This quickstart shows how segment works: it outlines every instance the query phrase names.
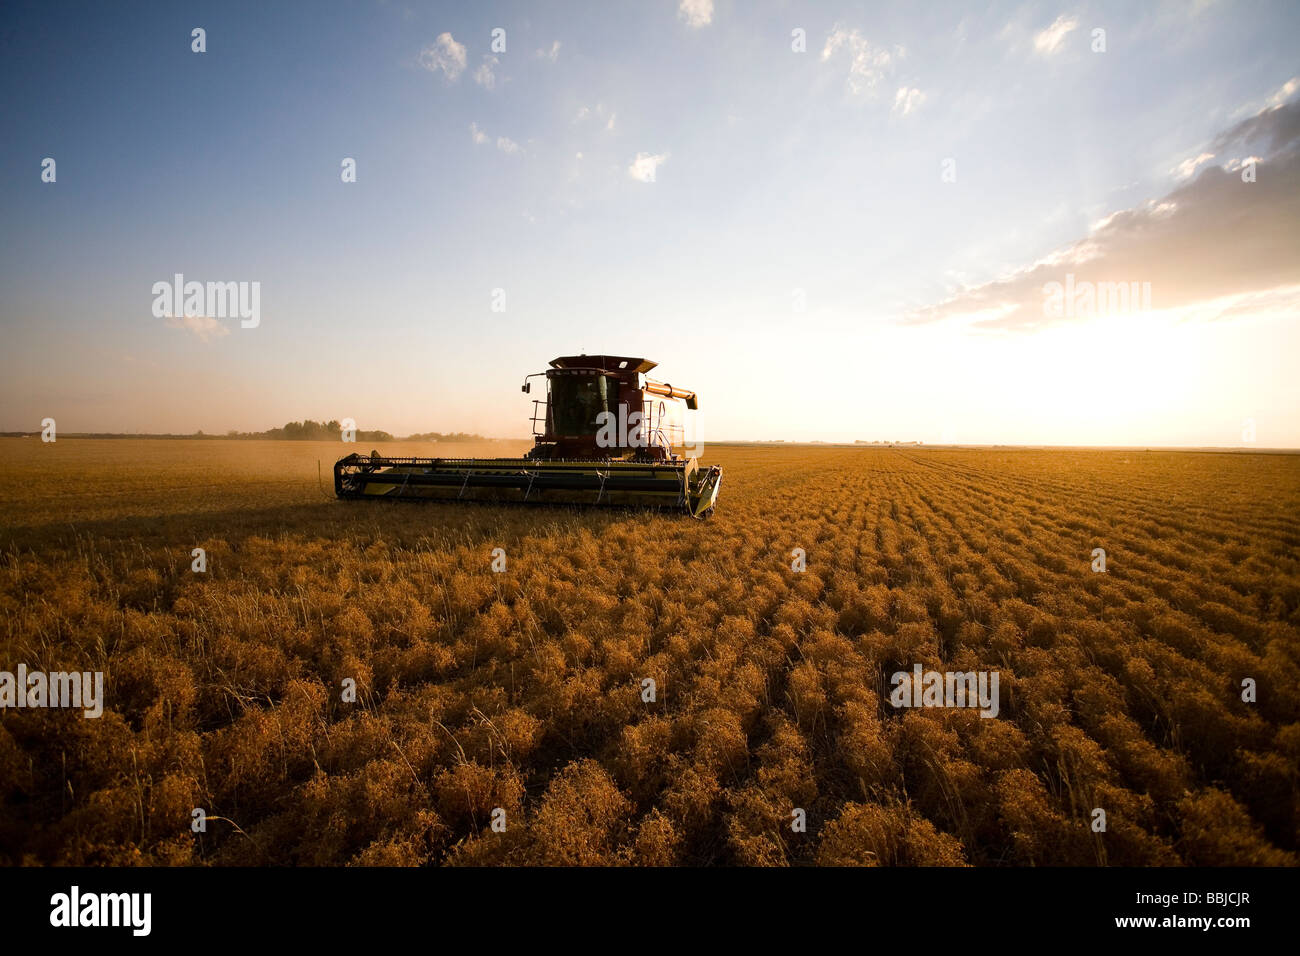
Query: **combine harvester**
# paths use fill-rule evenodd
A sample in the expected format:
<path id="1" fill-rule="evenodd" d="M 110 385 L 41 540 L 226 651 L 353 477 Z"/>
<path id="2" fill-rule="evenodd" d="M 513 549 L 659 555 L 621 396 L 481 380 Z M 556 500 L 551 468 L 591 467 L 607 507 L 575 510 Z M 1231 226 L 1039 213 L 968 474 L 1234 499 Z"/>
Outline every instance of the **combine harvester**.
<path id="1" fill-rule="evenodd" d="M 673 449 L 683 445 L 682 402 L 690 410 L 698 409 L 696 393 L 645 377 L 657 363 L 642 358 L 579 355 L 556 358 L 545 372 L 527 376 L 521 390 L 531 392 L 531 377 L 546 376 L 547 398 L 533 400 L 534 447 L 524 457 L 508 459 L 408 458 L 353 454 L 338 461 L 333 469 L 336 495 L 341 498 L 476 500 L 672 508 L 702 519 L 713 513 L 722 478 L 720 466 L 700 467 L 696 458 L 676 454 Z"/>

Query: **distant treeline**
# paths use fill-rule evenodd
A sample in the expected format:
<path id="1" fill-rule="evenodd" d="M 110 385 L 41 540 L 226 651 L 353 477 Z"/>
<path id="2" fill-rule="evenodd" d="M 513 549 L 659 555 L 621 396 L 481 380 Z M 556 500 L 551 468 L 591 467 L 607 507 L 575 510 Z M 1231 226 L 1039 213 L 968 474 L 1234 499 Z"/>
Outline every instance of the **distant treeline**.
<path id="1" fill-rule="evenodd" d="M 339 441 L 344 427 L 339 421 L 317 422 L 311 419 L 299 422 L 290 422 L 281 427 L 270 429 L 266 431 L 245 433 L 232 430 L 226 433 L 226 438 L 266 440 Z M 355 433 L 356 440 L 361 442 L 370 441 L 394 441 L 394 437 L 390 433 L 380 430 L 365 431 L 357 429 Z"/>
<path id="2" fill-rule="evenodd" d="M 342 424 L 336 420 L 322 423 L 310 420 L 300 422 L 290 422 L 281 427 L 261 432 L 247 433 L 232 431 L 227 433 L 226 438 L 249 439 L 327 441 L 338 441 L 342 433 Z M 481 435 L 461 432 L 450 433 L 426 432 L 406 436 L 400 440 L 417 441 L 462 442 L 486 440 Z M 398 441 L 391 433 L 380 430 L 357 430 L 355 437 L 358 442 L 383 441 Z M 200 432 L 198 437 L 206 437 Z"/>
<path id="3" fill-rule="evenodd" d="M 258 432 L 243 432 L 232 429 L 223 435 L 208 434 L 200 430 L 192 434 L 64 433 L 59 437 L 80 438 L 165 439 L 299 440 L 304 441 L 339 441 L 342 436 L 342 424 L 336 420 L 325 422 L 306 420 L 299 422 L 290 422 L 281 427 Z M 355 437 L 358 442 L 388 442 L 395 441 L 456 442 L 487 441 L 482 435 L 460 432 L 449 433 L 427 432 L 415 434 L 399 439 L 384 430 L 356 430 Z M 39 437 L 40 432 L 0 432 L 0 437 Z"/>
<path id="4" fill-rule="evenodd" d="M 406 436 L 403 440 L 411 441 L 456 442 L 487 441 L 485 437 L 475 433 L 458 432 L 452 433 L 424 432 Z"/>

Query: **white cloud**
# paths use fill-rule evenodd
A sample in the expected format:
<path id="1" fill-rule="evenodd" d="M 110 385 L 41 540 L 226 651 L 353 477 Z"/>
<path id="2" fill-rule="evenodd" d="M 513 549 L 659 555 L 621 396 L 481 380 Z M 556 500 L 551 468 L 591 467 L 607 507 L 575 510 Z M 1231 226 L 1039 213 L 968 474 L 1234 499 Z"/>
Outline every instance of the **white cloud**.
<path id="1" fill-rule="evenodd" d="M 1270 108 L 1279 106 L 1288 101 L 1297 90 L 1300 89 L 1300 78 L 1293 77 L 1267 99 L 1266 106 Z"/>
<path id="2" fill-rule="evenodd" d="M 708 25 L 712 22 L 713 14 L 713 0 L 680 0 L 678 15 L 689 27 L 697 29 Z"/>
<path id="3" fill-rule="evenodd" d="M 628 173 L 632 178 L 645 183 L 652 183 L 656 181 L 657 168 L 669 159 L 669 154 L 659 154 L 639 153 L 628 168 Z"/>
<path id="4" fill-rule="evenodd" d="M 494 89 L 496 82 L 496 76 L 493 69 L 500 64 L 497 57 L 492 55 L 485 55 L 481 64 L 475 72 L 474 77 L 475 82 L 489 90 Z"/>
<path id="5" fill-rule="evenodd" d="M 581 122 L 593 116 L 604 121 L 605 130 L 612 132 L 615 127 L 616 113 L 609 109 L 602 103 L 597 103 L 595 107 L 581 106 L 575 116 L 574 122 Z"/>
<path id="6" fill-rule="evenodd" d="M 904 116 L 908 115 L 911 111 L 924 104 L 927 98 L 924 92 L 916 88 L 909 88 L 904 86 L 899 88 L 896 94 L 892 112 Z"/>
<path id="7" fill-rule="evenodd" d="M 449 81 L 455 81 L 465 69 L 467 64 L 466 49 L 464 45 L 456 42 L 449 32 L 444 32 L 437 37 L 434 43 L 424 48 L 419 55 L 420 64 L 432 73 L 441 70 Z"/>
<path id="8" fill-rule="evenodd" d="M 1203 152 L 1197 156 L 1198 157 L 1186 159 L 1171 171 L 1178 179 L 1185 179 L 1193 175 L 1198 168 L 1205 163 L 1215 158 L 1215 154 L 1207 152 Z"/>
<path id="9" fill-rule="evenodd" d="M 855 29 L 849 30 L 837 25 L 828 36 L 820 58 L 822 62 L 827 62 L 842 48 L 848 52 L 850 61 L 847 85 L 855 95 L 870 93 L 892 68 L 893 57 L 889 51 L 882 47 L 874 47 Z M 899 55 L 904 55 L 899 47 Z"/>
<path id="10" fill-rule="evenodd" d="M 1294 290 L 1300 289 L 1300 267 L 1293 250 L 1300 247 L 1300 102 L 1266 109 L 1218 135 L 1209 150 L 1232 156 L 1239 144 L 1256 141 L 1274 146 L 1263 158 L 1254 157 L 1261 169 L 1257 180 L 1246 187 L 1232 162 L 1179 183 L 1170 193 L 1111 213 L 1093 226 L 1089 233 L 1033 262 L 977 285 L 966 286 L 942 301 L 906 313 L 906 323 L 959 320 L 1002 331 L 1031 330 L 1060 320 L 1043 309 L 1047 285 L 1074 276 L 1075 283 L 1149 283 L 1154 309 L 1227 318 L 1249 313 L 1248 304 L 1278 296 L 1295 306 Z"/>
<path id="11" fill-rule="evenodd" d="M 212 340 L 229 334 L 229 328 L 213 317 L 197 315 L 184 315 L 182 316 L 167 316 L 165 322 L 167 327 L 185 330 L 191 332 L 204 342 L 208 342 Z"/>
<path id="12" fill-rule="evenodd" d="M 496 148 L 505 153 L 512 154 L 522 152 L 522 147 L 516 142 L 506 136 L 498 136 L 496 140 Z M 471 138 L 475 145 L 491 144 L 492 139 L 485 131 L 478 127 L 476 122 L 471 122 L 470 127 Z"/>
<path id="13" fill-rule="evenodd" d="M 1222 167 L 1229 172 L 1239 172 L 1246 164 L 1258 164 L 1264 161 L 1261 157 L 1252 155 L 1244 158 L 1233 158 Z"/>
<path id="14" fill-rule="evenodd" d="M 550 49 L 539 49 L 535 52 L 537 57 L 548 60 L 553 63 L 556 62 L 561 45 L 559 40 L 553 42 Z"/>
<path id="15" fill-rule="evenodd" d="M 1077 28 L 1079 22 L 1077 17 L 1062 14 L 1047 28 L 1036 34 L 1033 41 L 1035 50 L 1039 55 L 1048 56 L 1054 54 L 1060 49 L 1065 38 L 1072 31 Z"/>

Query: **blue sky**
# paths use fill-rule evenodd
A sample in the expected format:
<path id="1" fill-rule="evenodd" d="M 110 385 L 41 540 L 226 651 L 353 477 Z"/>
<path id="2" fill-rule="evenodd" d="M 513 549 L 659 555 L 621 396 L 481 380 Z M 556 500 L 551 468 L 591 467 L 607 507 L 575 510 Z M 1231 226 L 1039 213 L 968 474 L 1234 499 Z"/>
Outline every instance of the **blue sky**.
<path id="1" fill-rule="evenodd" d="M 1145 444 L 1237 444 L 1249 419 L 1261 445 L 1300 446 L 1300 387 L 1293 376 L 1300 264 L 1295 210 L 1283 197 L 1296 186 L 1292 127 L 1300 12 L 1295 3 L 925 4 L 662 2 L 635 3 L 7 4 L 3 16 L 4 141 L 0 144 L 0 314 L 7 343 L 0 362 L 0 430 L 33 430 L 48 415 L 66 432 L 261 429 L 302 417 L 353 417 L 362 428 L 528 434 L 520 380 L 555 356 L 580 351 L 649 355 L 665 378 L 700 391 L 704 437 Z M 1110 278 L 1151 283 L 1152 310 L 1042 322 L 1042 281 L 1093 262 Z M 261 323 L 169 321 L 151 314 L 152 284 L 178 273 L 199 281 L 259 281 Z M 1243 184 L 1234 164 L 1259 159 L 1259 181 Z M 343 158 L 356 159 L 357 182 L 340 181 Z M 192 28 L 206 30 L 206 52 L 191 52 Z M 43 158 L 56 159 L 57 181 L 41 182 Z M 505 51 L 492 52 L 493 29 L 505 30 Z"/>

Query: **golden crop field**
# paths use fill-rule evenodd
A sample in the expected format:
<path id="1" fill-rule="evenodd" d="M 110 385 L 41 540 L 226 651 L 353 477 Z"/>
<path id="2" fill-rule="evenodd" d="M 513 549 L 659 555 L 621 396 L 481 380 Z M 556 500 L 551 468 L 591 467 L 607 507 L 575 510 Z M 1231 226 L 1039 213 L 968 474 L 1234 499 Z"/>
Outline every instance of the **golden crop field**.
<path id="1" fill-rule="evenodd" d="M 56 709 L 0 710 L 0 862 L 77 864 L 746 864 L 1199 865 L 1296 863 L 1300 749 L 1300 456 L 1146 451 L 711 446 L 706 459 L 726 469 L 717 513 L 707 522 L 644 512 L 332 500 L 328 471 L 341 445 L 285 442 L 0 439 L 0 667 L 104 672 L 103 717 Z M 968 707 L 893 707 L 893 673 L 926 670 L 998 674 L 1000 705 L 995 718 Z M 504 443 L 455 451 L 502 456 L 524 447 Z M 438 454 L 443 447 L 388 445 L 386 454 Z M 206 571 L 193 571 L 193 549 L 205 549 Z"/>

